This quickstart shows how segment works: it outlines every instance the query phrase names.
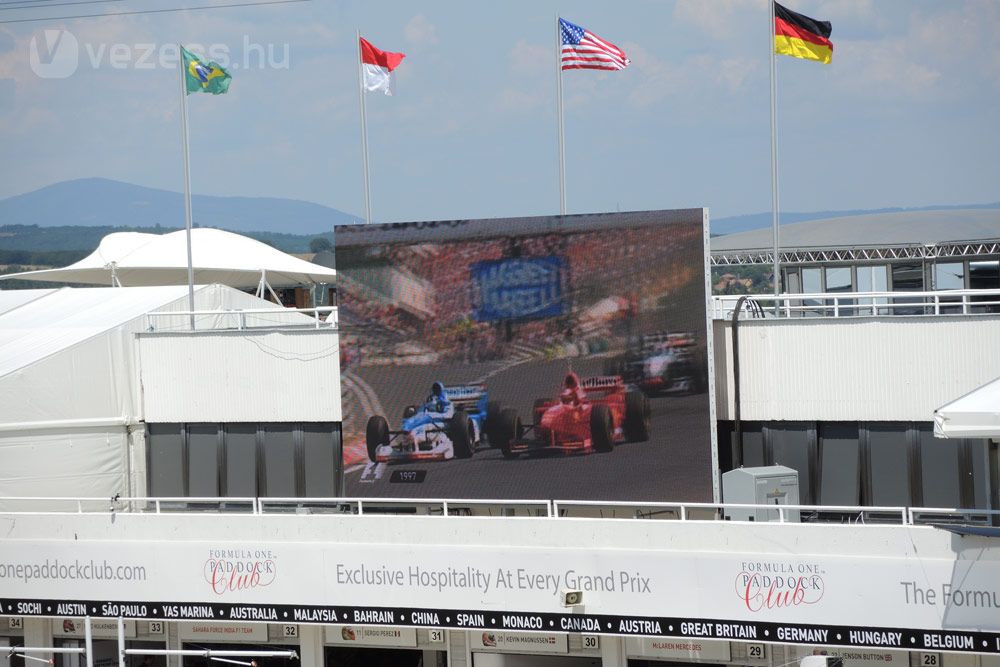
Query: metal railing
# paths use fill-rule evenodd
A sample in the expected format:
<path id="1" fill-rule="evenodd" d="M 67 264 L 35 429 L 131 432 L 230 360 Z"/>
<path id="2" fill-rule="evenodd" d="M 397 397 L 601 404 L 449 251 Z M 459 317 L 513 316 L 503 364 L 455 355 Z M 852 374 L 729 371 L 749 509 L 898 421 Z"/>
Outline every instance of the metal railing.
<path id="1" fill-rule="evenodd" d="M 915 525 L 952 524 L 989 525 L 1000 518 L 1000 510 L 969 508 L 931 508 L 896 506 L 788 505 L 728 503 L 615 501 L 457 499 L 357 498 L 160 497 L 150 498 L 0 497 L 0 515 L 36 515 L 43 514 L 86 515 L 116 513 L 150 516 L 193 514 L 197 515 L 318 516 L 342 515 L 364 517 L 395 515 L 438 517 L 516 518 L 643 520 L 706 521 L 738 521 L 735 516 L 752 513 L 778 523 L 838 523 L 911 526 Z"/>
<path id="2" fill-rule="evenodd" d="M 337 306 L 320 306 L 304 308 L 279 307 L 248 309 L 224 309 L 184 311 L 166 311 L 146 313 L 146 323 L 145 330 L 149 332 L 176 331 L 189 331 L 189 317 L 201 318 L 200 325 L 195 331 L 239 330 L 273 328 L 295 328 L 338 329 Z M 168 318 L 179 322 L 174 326 L 158 326 L 157 322 Z M 288 316 L 298 314 L 311 316 L 312 321 Z M 206 323 L 205 318 L 215 318 L 215 322 Z"/>
<path id="3" fill-rule="evenodd" d="M 788 293 L 779 295 L 759 294 L 750 295 L 744 306 L 744 320 L 756 317 L 773 318 L 815 317 L 871 317 L 891 315 L 959 315 L 1000 314 L 1000 290 L 992 289 L 978 290 L 948 290 L 913 292 L 854 292 Z M 712 297 L 712 319 L 730 319 L 741 295 L 717 295 Z"/>
<path id="4" fill-rule="evenodd" d="M 849 246 L 795 249 L 791 248 L 779 250 L 778 254 L 781 265 L 794 264 L 838 263 L 882 260 L 925 259 L 992 256 L 1000 253 L 1000 239 L 991 239 L 979 241 L 960 241 L 929 243 L 915 243 L 892 246 Z M 773 265 L 774 253 L 771 248 L 718 250 L 711 252 L 711 266 Z"/>

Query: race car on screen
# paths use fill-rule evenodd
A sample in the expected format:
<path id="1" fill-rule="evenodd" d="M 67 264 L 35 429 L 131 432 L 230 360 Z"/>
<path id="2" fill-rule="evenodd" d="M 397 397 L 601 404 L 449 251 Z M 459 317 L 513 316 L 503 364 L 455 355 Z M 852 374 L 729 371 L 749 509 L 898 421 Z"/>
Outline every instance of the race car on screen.
<path id="1" fill-rule="evenodd" d="M 501 439 L 500 447 L 504 457 L 511 458 L 520 454 L 551 450 L 567 452 L 610 452 L 618 442 L 648 440 L 650 431 L 650 406 L 648 397 L 640 391 L 628 390 L 621 376 L 600 376 L 581 379 L 572 371 L 565 378 L 558 400 L 538 399 L 533 410 L 534 423 L 523 427 L 515 410 L 507 408 L 501 412 L 497 431 Z"/>
<path id="2" fill-rule="evenodd" d="M 636 385 L 649 394 L 670 393 L 704 393 L 707 389 L 707 370 L 695 334 L 688 332 L 672 332 L 647 334 L 635 339 L 631 348 L 624 356 L 611 362 L 606 371 L 620 373 L 626 382 Z"/>
<path id="3" fill-rule="evenodd" d="M 372 462 L 396 462 L 469 458 L 487 439 L 486 434 L 491 426 L 498 424 L 500 406 L 488 401 L 486 386 L 472 385 L 446 387 L 440 382 L 433 382 L 431 394 L 422 405 L 411 405 L 404 408 L 400 430 L 392 431 L 383 415 L 369 417 L 366 428 L 366 443 L 368 456 Z"/>

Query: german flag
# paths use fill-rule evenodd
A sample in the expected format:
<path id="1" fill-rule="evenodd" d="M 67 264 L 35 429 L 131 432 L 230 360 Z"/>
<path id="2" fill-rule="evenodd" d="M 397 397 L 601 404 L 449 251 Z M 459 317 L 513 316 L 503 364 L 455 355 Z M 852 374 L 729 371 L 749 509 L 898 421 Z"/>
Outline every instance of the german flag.
<path id="1" fill-rule="evenodd" d="M 819 61 L 828 65 L 832 58 L 833 44 L 829 39 L 833 27 L 829 21 L 819 21 L 790 10 L 774 1 L 775 53 L 799 58 Z"/>

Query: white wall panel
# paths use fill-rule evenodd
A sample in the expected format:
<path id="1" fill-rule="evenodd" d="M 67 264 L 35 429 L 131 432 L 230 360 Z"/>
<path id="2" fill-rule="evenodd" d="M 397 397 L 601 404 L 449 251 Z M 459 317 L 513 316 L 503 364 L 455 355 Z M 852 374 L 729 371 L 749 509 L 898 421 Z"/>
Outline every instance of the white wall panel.
<path id="1" fill-rule="evenodd" d="M 827 318 L 741 321 L 739 331 L 742 420 L 931 421 L 934 409 L 1000 376 L 1000 318 L 986 316 L 948 317 Z M 714 321 L 716 390 L 719 419 L 734 419 L 734 382 L 731 325 L 728 321 Z"/>
<path id="2" fill-rule="evenodd" d="M 127 495 L 126 462 L 126 426 L 119 425 L 100 427 L 77 426 L 71 429 L 35 429 L 19 432 L 0 432 L 0 498 L 29 496 L 107 498 L 117 494 Z M 0 508 L 9 508 L 8 504 L 0 499 Z"/>
<path id="3" fill-rule="evenodd" d="M 615 583 L 585 591 L 586 614 L 614 614 L 879 627 L 1000 630 L 995 604 L 1000 580 L 1000 549 L 984 537 L 961 537 L 932 526 L 909 526 L 628 520 L 411 516 L 208 514 L 44 514 L 0 515 L 4 596 L 10 599 L 50 599 L 217 602 L 222 603 L 368 606 L 565 613 L 558 590 L 578 587 L 579 577 L 611 578 Z M 113 567 L 109 576 L 73 579 L 17 576 L 17 565 L 92 561 Z M 207 567 L 214 573 L 239 571 L 256 563 L 265 574 L 248 586 L 235 586 L 229 577 L 205 577 Z M 974 604 L 958 601 L 950 592 L 959 589 L 981 601 Z M 923 602 L 916 602 L 914 587 L 936 593 Z M 780 594 L 784 604 L 767 604 Z M 793 586 L 803 592 L 791 598 Z"/>
<path id="4" fill-rule="evenodd" d="M 138 336 L 145 421 L 155 423 L 198 422 L 320 422 L 341 421 L 338 334 L 330 330 L 273 331 L 245 330 L 227 332 L 149 333 Z"/>

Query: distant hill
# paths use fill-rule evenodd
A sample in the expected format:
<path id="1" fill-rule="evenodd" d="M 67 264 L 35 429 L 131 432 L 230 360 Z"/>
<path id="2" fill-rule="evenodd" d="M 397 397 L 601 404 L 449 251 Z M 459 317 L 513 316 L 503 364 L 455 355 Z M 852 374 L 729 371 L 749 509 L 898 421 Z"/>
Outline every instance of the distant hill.
<path id="1" fill-rule="evenodd" d="M 182 193 L 146 187 L 102 178 L 87 178 L 53 184 L 32 192 L 0 200 L 0 226 L 14 225 L 48 227 L 84 226 L 89 227 L 126 227 L 144 231 L 156 227 L 178 228 L 184 226 L 184 207 Z M 219 228 L 242 233 L 266 230 L 283 234 L 314 235 L 332 231 L 334 225 L 360 222 L 359 218 L 339 210 L 313 203 L 298 200 L 262 197 L 237 197 L 194 195 L 192 199 L 193 219 L 196 225 Z"/>
<path id="2" fill-rule="evenodd" d="M 183 196 L 179 193 L 100 178 L 89 178 L 57 183 L 32 192 L 0 200 L 0 251 L 93 251 L 105 235 L 118 231 L 138 231 L 166 233 L 183 227 Z M 214 227 L 242 233 L 290 253 L 308 253 L 310 241 L 319 236 L 331 240 L 334 225 L 360 223 L 362 219 L 339 210 L 313 203 L 289 199 L 193 195 L 194 222 L 196 226 Z M 909 209 L 897 208 L 781 213 L 782 225 L 818 219 L 891 212 L 963 209 L 1000 209 L 999 203 L 928 207 Z M 713 219 L 710 232 L 715 236 L 769 227 L 772 215 L 767 212 Z"/>
<path id="3" fill-rule="evenodd" d="M 42 227 L 35 225 L 0 225 L 0 264 L 4 259 L 6 251 L 16 252 L 18 259 L 7 259 L 7 263 L 40 263 L 26 259 L 32 253 L 71 252 L 82 253 L 78 259 L 96 249 L 104 236 L 116 232 L 135 231 L 160 234 L 177 231 L 177 227 L 156 227 L 150 228 L 95 226 L 72 226 Z M 243 234 L 289 253 L 310 253 L 310 242 L 318 236 L 333 242 L 333 232 L 300 235 L 261 231 L 250 231 Z"/>
<path id="4" fill-rule="evenodd" d="M 780 224 L 784 225 L 814 220 L 851 216 L 910 211 L 924 211 L 970 209 L 1000 209 L 1000 202 L 985 204 L 933 206 L 910 208 L 856 209 L 852 210 L 822 211 L 808 213 L 800 212 L 780 212 Z M 714 219 L 710 220 L 710 229 L 712 236 L 730 234 L 768 227 L 772 225 L 772 212 L 766 212 Z"/>

